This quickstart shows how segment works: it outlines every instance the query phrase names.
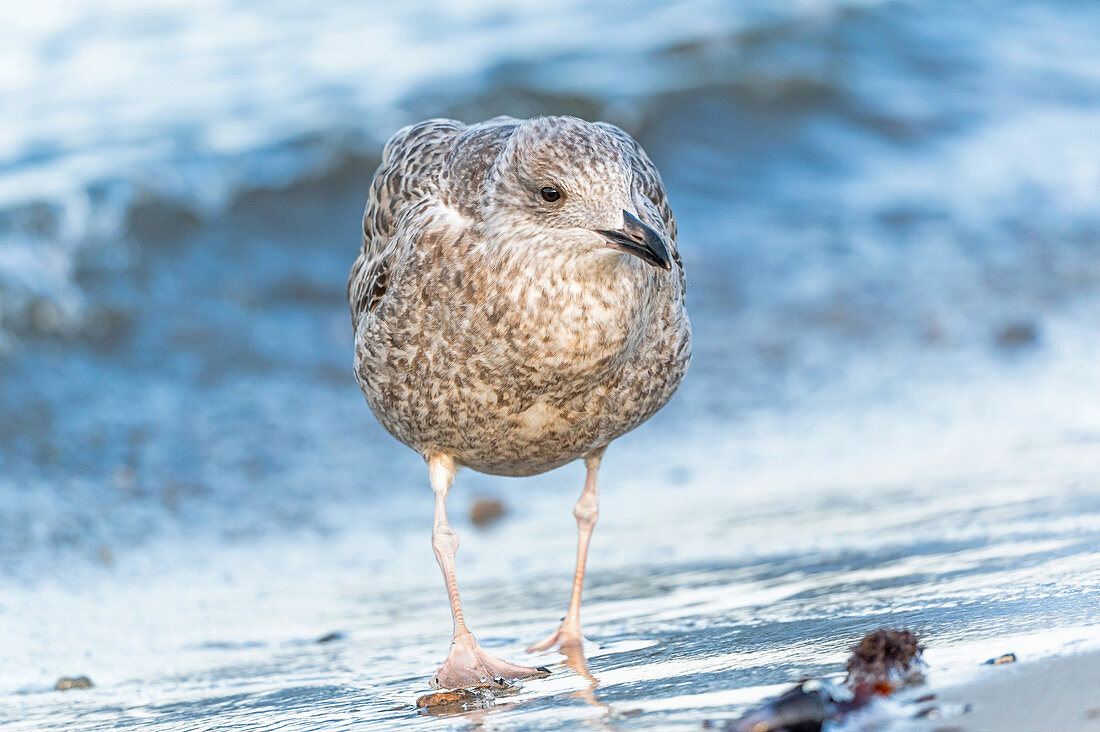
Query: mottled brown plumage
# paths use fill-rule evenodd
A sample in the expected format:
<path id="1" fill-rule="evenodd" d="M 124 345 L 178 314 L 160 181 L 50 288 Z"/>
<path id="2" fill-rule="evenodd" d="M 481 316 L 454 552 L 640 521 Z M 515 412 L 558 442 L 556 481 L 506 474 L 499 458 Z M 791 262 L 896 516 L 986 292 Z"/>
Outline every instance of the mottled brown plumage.
<path id="1" fill-rule="evenodd" d="M 636 142 L 615 126 L 567 117 L 546 117 L 523 121 L 504 117 L 469 126 L 450 120 L 431 120 L 400 130 L 388 143 L 372 184 L 363 223 L 364 245 L 352 269 L 348 292 L 355 335 L 355 374 L 371 408 L 386 430 L 423 455 L 433 468 L 433 488 L 445 497 L 454 465 L 484 472 L 518 476 L 544 472 L 585 455 L 598 457 L 609 442 L 642 423 L 666 403 L 680 383 L 690 359 L 690 328 L 684 305 L 684 274 L 676 246 L 676 225 L 657 171 Z M 436 550 L 442 567 L 452 533 L 437 511 Z M 541 193 L 550 186 L 561 198 L 552 201 Z"/>

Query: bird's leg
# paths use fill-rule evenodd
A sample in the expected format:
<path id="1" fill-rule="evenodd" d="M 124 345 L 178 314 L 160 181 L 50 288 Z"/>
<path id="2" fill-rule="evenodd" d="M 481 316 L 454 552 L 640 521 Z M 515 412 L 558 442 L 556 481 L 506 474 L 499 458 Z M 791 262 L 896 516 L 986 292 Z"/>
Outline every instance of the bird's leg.
<path id="1" fill-rule="evenodd" d="M 512 664 L 501 660 L 483 650 L 467 627 L 463 615 L 456 581 L 454 556 L 459 544 L 457 536 L 448 523 L 446 512 L 446 498 L 453 481 L 456 469 L 452 457 L 443 455 L 428 459 L 431 483 L 435 497 L 435 513 L 432 536 L 433 549 L 444 576 L 453 618 L 453 639 L 448 657 L 429 683 L 434 688 L 504 687 L 510 681 L 523 677 L 544 674 L 546 670 Z"/>
<path id="2" fill-rule="evenodd" d="M 568 646 L 580 648 L 582 641 L 580 618 L 580 608 L 588 548 L 593 529 L 599 515 L 597 473 L 605 448 L 585 454 L 586 478 L 584 489 L 573 510 L 578 524 L 578 539 L 577 558 L 570 604 L 567 614 L 557 631 L 541 641 L 529 647 L 528 652 L 544 651 L 556 647 L 562 650 Z"/>

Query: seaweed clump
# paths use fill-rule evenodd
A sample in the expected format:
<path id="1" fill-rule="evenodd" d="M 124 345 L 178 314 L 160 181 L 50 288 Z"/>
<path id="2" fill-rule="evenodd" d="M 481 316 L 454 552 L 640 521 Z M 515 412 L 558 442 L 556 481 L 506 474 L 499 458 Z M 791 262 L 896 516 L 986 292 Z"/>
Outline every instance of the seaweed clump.
<path id="1" fill-rule="evenodd" d="M 923 665 L 922 657 L 923 647 L 915 634 L 907 630 L 879 629 L 868 634 L 855 646 L 847 663 L 847 678 L 845 684 L 857 698 L 863 695 L 889 695 L 901 688 L 923 682 Z"/>
<path id="2" fill-rule="evenodd" d="M 727 732 L 820 732 L 827 721 L 839 722 L 848 715 L 860 711 L 880 696 L 887 696 L 905 687 L 923 683 L 923 647 L 915 634 L 908 630 L 878 629 L 866 635 L 853 649 L 847 663 L 847 675 L 843 686 L 826 679 L 812 678 L 803 680 L 794 687 L 737 720 L 730 721 L 720 728 Z"/>

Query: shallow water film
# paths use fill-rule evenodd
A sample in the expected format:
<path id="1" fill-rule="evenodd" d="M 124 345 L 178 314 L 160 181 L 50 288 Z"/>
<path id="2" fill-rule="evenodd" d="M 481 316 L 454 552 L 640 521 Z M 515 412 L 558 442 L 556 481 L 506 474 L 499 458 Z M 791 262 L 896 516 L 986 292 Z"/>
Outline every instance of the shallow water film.
<path id="1" fill-rule="evenodd" d="M 535 4 L 464 0 L 446 5 L 172 0 L 54 1 L 18 9 L 0 25 L 0 632 L 0 727 L 6 730 L 361 729 L 700 729 L 707 719 L 721 725 L 806 676 L 839 676 L 850 647 L 874 627 L 909 627 L 924 639 L 930 684 L 1001 654 L 1053 656 L 1100 643 L 1100 74 L 1100 6 L 1067 2 L 811 2 Z M 576 540 L 572 507 L 584 480 L 580 464 L 524 480 L 461 472 L 449 502 L 466 617 L 485 647 L 508 660 L 548 665 L 551 675 L 449 709 L 416 707 L 450 642 L 450 613 L 429 540 L 433 505 L 423 462 L 376 424 L 355 384 L 344 283 L 360 242 L 361 207 L 384 140 L 401 125 L 434 115 L 475 120 L 551 113 L 612 121 L 636 136 L 661 170 L 678 220 L 695 338 L 694 364 L 675 399 L 647 424 L 611 445 L 601 471 L 601 502 L 582 608 L 587 659 L 523 653 L 565 614 Z M 906 729 L 905 710 L 884 711 L 874 729 Z M 504 506 L 496 521 L 470 513 L 486 497 Z M 54 690 L 58 679 L 83 677 L 93 686 Z"/>

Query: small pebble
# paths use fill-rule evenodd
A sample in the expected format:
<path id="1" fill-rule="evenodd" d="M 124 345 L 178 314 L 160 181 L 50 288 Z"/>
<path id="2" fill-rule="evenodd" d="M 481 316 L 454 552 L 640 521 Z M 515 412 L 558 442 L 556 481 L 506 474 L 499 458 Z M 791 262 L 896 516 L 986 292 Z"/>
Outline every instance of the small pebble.
<path id="1" fill-rule="evenodd" d="M 345 637 L 343 633 L 337 632 L 331 632 L 324 635 L 317 639 L 317 643 L 328 643 L 341 640 Z"/>
<path id="2" fill-rule="evenodd" d="M 996 335 L 997 344 L 1006 349 L 1018 349 L 1033 345 L 1038 341 L 1039 333 L 1036 324 L 1024 321 L 1007 324 L 1000 329 Z"/>
<path id="3" fill-rule="evenodd" d="M 494 523 L 504 516 L 505 512 L 504 504 L 500 500 L 487 498 L 483 498 L 476 501 L 473 505 L 470 512 L 470 520 L 475 526 L 484 527 Z"/>
<path id="4" fill-rule="evenodd" d="M 998 657 L 990 659 L 985 662 L 986 665 L 998 665 L 1002 664 L 1013 663 L 1017 661 L 1017 656 L 1013 653 L 1007 653 Z"/>
<path id="5" fill-rule="evenodd" d="M 86 676 L 79 676 L 75 677 L 61 677 L 55 684 L 55 690 L 64 691 L 75 689 L 81 689 L 92 688 L 95 684 Z"/>

